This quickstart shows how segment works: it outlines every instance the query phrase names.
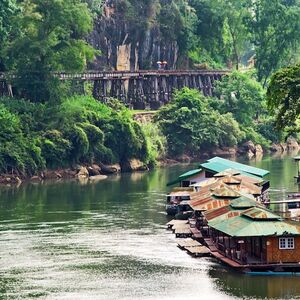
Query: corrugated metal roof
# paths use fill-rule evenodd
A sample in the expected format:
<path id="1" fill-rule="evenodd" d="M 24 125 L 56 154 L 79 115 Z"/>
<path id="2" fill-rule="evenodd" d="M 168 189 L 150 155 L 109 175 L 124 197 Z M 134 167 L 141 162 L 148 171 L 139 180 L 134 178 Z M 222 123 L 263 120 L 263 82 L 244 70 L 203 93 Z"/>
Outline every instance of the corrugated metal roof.
<path id="1" fill-rule="evenodd" d="M 233 169 L 255 175 L 256 176 L 263 177 L 269 174 L 269 171 L 262 169 L 235 162 L 225 159 L 219 157 L 215 157 L 211 159 L 210 159 L 206 162 L 200 165 L 201 167 L 214 172 L 218 173 L 226 170 L 227 169 Z"/>
<path id="2" fill-rule="evenodd" d="M 269 210 L 265 208 L 259 207 L 253 207 L 249 209 L 245 211 L 244 211 L 242 215 L 250 218 L 254 220 L 280 220 L 283 218 L 280 216 L 275 214 Z"/>
<path id="3" fill-rule="evenodd" d="M 259 184 L 265 181 L 262 178 L 254 176 L 249 176 L 242 174 L 240 174 L 235 176 L 237 179 L 241 179 L 244 182 L 246 182 L 254 184 Z"/>
<path id="4" fill-rule="evenodd" d="M 236 175 L 240 174 L 240 171 L 232 169 L 227 169 L 214 175 L 214 177 L 224 177 L 230 175 Z"/>
<path id="5" fill-rule="evenodd" d="M 221 222 L 225 222 L 224 221 L 235 217 L 240 216 L 242 211 L 240 210 L 231 210 L 233 211 L 228 211 L 228 212 L 214 218 L 208 221 L 209 226 L 215 225 Z"/>
<path id="6" fill-rule="evenodd" d="M 226 206 L 230 203 L 230 200 L 226 199 L 208 199 L 207 201 L 203 201 L 203 202 L 193 206 L 190 204 L 191 207 L 196 211 L 206 211 L 215 209 Z"/>
<path id="7" fill-rule="evenodd" d="M 233 210 L 230 206 L 231 205 L 228 205 L 217 209 L 204 212 L 204 215 L 207 221 L 209 221 L 213 219 L 217 218 Z"/>
<path id="8" fill-rule="evenodd" d="M 260 205 L 259 203 L 254 200 L 244 196 L 241 196 L 241 197 L 234 199 L 231 201 L 230 206 L 235 209 L 245 209 L 254 207 Z"/>
<path id="9" fill-rule="evenodd" d="M 176 179 L 168 183 L 167 182 L 167 186 L 169 186 L 180 182 L 188 178 L 196 175 L 200 173 L 201 173 L 202 169 L 200 168 L 192 170 L 191 170 L 182 174 Z"/>
<path id="10" fill-rule="evenodd" d="M 239 197 L 239 198 L 231 200 L 230 204 L 221 208 L 209 211 L 204 212 L 204 215 L 208 222 L 209 221 L 213 221 L 213 225 L 224 220 L 237 216 L 241 215 L 246 209 L 254 207 L 260 204 L 255 201 L 244 196 Z"/>
<path id="11" fill-rule="evenodd" d="M 192 208 L 196 207 L 201 204 L 206 203 L 206 202 L 214 200 L 214 199 L 211 195 L 210 193 L 207 193 L 203 194 L 197 198 L 193 198 L 193 199 L 189 201 L 189 203 Z"/>
<path id="12" fill-rule="evenodd" d="M 219 187 L 212 189 L 212 195 L 218 197 L 235 198 L 240 197 L 240 194 L 227 186 L 225 185 L 227 184 L 224 184 Z"/>
<path id="13" fill-rule="evenodd" d="M 211 178 L 209 178 L 200 182 L 194 183 L 196 184 L 192 184 L 189 186 L 194 187 L 204 187 L 208 185 L 210 185 L 218 181 L 218 179 L 213 177 Z"/>
<path id="14" fill-rule="evenodd" d="M 243 181 L 238 185 L 230 185 L 230 188 L 238 192 L 241 192 L 246 194 L 259 195 L 261 194 L 262 187 L 260 187 L 256 185 L 250 183 L 244 182 Z"/>
<path id="15" fill-rule="evenodd" d="M 221 178 L 221 179 L 224 183 L 232 185 L 233 184 L 240 184 L 242 180 L 242 179 L 236 177 L 231 175 L 228 175 Z"/>
<path id="16" fill-rule="evenodd" d="M 272 221 L 268 221 L 254 220 L 241 215 L 216 223 L 212 222 L 208 222 L 209 226 L 230 236 L 235 237 L 240 237 L 263 236 L 272 236 L 295 235 L 300 235 L 300 225 L 289 224 L 288 222 L 277 220 Z"/>

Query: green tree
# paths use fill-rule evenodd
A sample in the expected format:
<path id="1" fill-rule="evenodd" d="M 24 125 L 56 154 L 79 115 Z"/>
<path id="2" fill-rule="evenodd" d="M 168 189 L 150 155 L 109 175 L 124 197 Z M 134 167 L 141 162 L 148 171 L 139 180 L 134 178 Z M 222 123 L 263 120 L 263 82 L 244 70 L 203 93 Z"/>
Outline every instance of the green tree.
<path id="1" fill-rule="evenodd" d="M 0 3 L 0 43 L 1 47 L 0 52 L 0 71 L 5 71 L 3 55 L 2 50 L 3 52 L 3 47 L 6 43 L 9 35 L 12 29 L 12 17 L 16 14 L 17 10 L 17 5 L 15 0 L 2 0 Z"/>
<path id="2" fill-rule="evenodd" d="M 281 129 L 288 127 L 299 130 L 300 128 L 299 124 L 300 106 L 300 64 L 282 69 L 273 74 L 270 81 L 268 88 L 267 95 L 267 103 L 271 113 L 275 115 L 277 127 Z"/>
<path id="3" fill-rule="evenodd" d="M 6 51 L 9 60 L 8 64 L 11 70 L 15 70 L 17 74 L 16 84 L 19 90 L 21 95 L 26 97 L 35 101 L 46 101 L 53 97 L 57 97 L 57 90 L 59 85 L 59 81 L 52 73 L 56 71 L 80 71 L 84 69 L 87 61 L 93 59 L 95 51 L 83 38 L 89 33 L 92 28 L 92 19 L 86 3 L 83 3 L 79 0 L 26 0 L 20 3 L 21 13 L 16 16 L 14 20 L 14 26 L 19 28 L 20 34 L 11 42 Z"/>
<path id="4" fill-rule="evenodd" d="M 1 103 L 0 106 L 0 172 L 10 172 L 20 174 L 32 174 L 44 166 L 44 161 L 41 156 L 41 149 L 37 145 L 36 141 L 33 138 L 24 136 L 22 131 L 19 117 L 11 112 Z"/>
<path id="5" fill-rule="evenodd" d="M 192 0 L 191 5 L 195 8 L 198 19 L 196 32 L 198 36 L 199 46 L 202 50 L 202 57 L 207 51 L 216 62 L 223 63 L 229 63 L 233 61 L 237 69 L 238 69 L 242 56 L 246 48 L 249 37 L 249 33 L 244 21 L 249 14 L 245 4 L 245 0 L 196 0 Z"/>
<path id="6" fill-rule="evenodd" d="M 198 46 L 203 50 L 200 52 L 208 52 L 212 59 L 217 62 L 223 62 L 222 49 L 224 49 L 223 32 L 224 17 L 218 9 L 217 5 L 215 5 L 215 1 L 203 0 L 191 0 L 191 5 L 195 10 L 197 17 L 197 22 L 195 22 L 195 33 L 198 38 Z"/>
<path id="7" fill-rule="evenodd" d="M 198 155 L 200 150 L 209 150 L 214 147 L 221 146 L 234 146 L 242 138 L 242 134 L 237 123 L 230 114 L 221 116 L 219 112 L 213 109 L 209 106 L 208 101 L 199 91 L 185 88 L 176 92 L 172 101 L 161 109 L 156 116 L 156 121 L 158 121 L 160 127 L 167 140 L 169 154 L 177 155 L 185 153 L 193 155 Z"/>
<path id="8" fill-rule="evenodd" d="M 249 39 L 249 33 L 246 26 L 244 21 L 247 16 L 249 16 L 249 12 L 245 6 L 244 0 L 218 0 L 217 3 L 218 6 L 221 10 L 221 14 L 223 14 L 224 18 L 223 36 L 225 49 L 225 53 L 228 58 L 234 61 L 236 69 L 239 69 L 239 65 L 241 61 L 241 57 L 245 50 Z"/>
<path id="9" fill-rule="evenodd" d="M 293 58 L 293 54 L 299 50 L 300 42 L 300 2 L 297 0 L 273 0 L 270 4 L 270 0 L 260 0 L 256 1 L 248 0 L 248 8 L 252 13 L 251 18 L 248 19 L 249 29 L 252 34 L 252 40 L 255 46 L 256 58 L 256 64 L 258 79 L 265 86 L 270 75 L 279 68 L 288 65 L 291 58 Z"/>
<path id="10" fill-rule="evenodd" d="M 216 91 L 219 96 L 221 100 L 217 99 L 213 106 L 222 113 L 226 113 L 230 112 L 238 123 L 249 126 L 249 125 L 253 124 L 253 121 L 258 118 L 258 114 L 262 112 L 264 97 L 264 91 L 262 87 L 256 80 L 252 79 L 249 75 L 242 73 L 236 71 L 227 76 L 223 77 L 222 81 L 218 82 L 217 85 Z"/>

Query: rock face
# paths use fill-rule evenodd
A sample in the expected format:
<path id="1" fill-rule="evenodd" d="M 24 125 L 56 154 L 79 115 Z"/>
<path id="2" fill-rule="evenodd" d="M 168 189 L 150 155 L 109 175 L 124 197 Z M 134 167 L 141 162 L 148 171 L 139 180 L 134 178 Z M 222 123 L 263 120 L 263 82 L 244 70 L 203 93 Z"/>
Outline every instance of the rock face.
<path id="1" fill-rule="evenodd" d="M 299 145 L 295 138 L 291 137 L 289 137 L 286 142 L 287 146 L 287 149 L 288 151 L 299 150 Z"/>
<path id="2" fill-rule="evenodd" d="M 167 69 L 174 69 L 178 59 L 179 47 L 174 35 L 178 34 L 178 29 L 172 27 L 173 34 L 166 33 L 157 21 L 160 13 L 158 9 L 159 5 L 149 4 L 142 0 L 140 5 L 128 6 L 125 1 L 119 0 L 106 0 L 104 6 L 102 15 L 97 18 L 94 25 L 94 29 L 88 39 L 89 43 L 102 52 L 90 67 L 97 70 L 127 70 L 150 69 L 157 69 L 157 61 L 167 61 Z M 162 6 L 170 5 L 171 0 L 160 0 Z"/>
<path id="3" fill-rule="evenodd" d="M 262 155 L 264 151 L 263 150 L 262 146 L 258 144 L 256 146 L 251 140 L 246 142 L 238 149 L 238 152 L 241 154 L 245 154 L 250 158 L 252 158 L 254 156 Z"/>
<path id="4" fill-rule="evenodd" d="M 123 163 L 121 166 L 122 173 L 123 172 L 141 171 L 145 171 L 149 169 L 148 168 L 144 163 L 137 159 L 133 159 Z"/>
<path id="5" fill-rule="evenodd" d="M 101 174 L 101 167 L 95 164 L 93 164 L 93 165 L 87 168 L 89 173 L 89 176 L 97 176 Z"/>
<path id="6" fill-rule="evenodd" d="M 284 150 L 281 144 L 277 144 L 273 143 L 270 147 L 269 150 L 272 152 L 283 152 Z"/>
<path id="7" fill-rule="evenodd" d="M 262 154 L 263 152 L 262 146 L 258 144 L 256 145 L 255 146 L 255 154 L 257 155 L 258 154 Z"/>
<path id="8" fill-rule="evenodd" d="M 273 143 L 270 147 L 270 151 L 275 152 L 283 152 L 287 151 L 291 152 L 294 151 L 298 151 L 300 148 L 299 144 L 296 139 L 292 137 L 288 137 L 286 141 L 286 143 L 281 143 L 277 144 Z"/>
<path id="9" fill-rule="evenodd" d="M 246 142 L 241 146 L 240 151 L 243 151 L 247 153 L 247 152 L 251 152 L 255 154 L 255 150 L 256 150 L 254 143 L 252 141 L 248 141 Z"/>
<path id="10" fill-rule="evenodd" d="M 89 173 L 87 168 L 85 167 L 81 167 L 78 173 L 77 172 L 77 177 L 80 178 L 87 178 L 89 177 Z"/>

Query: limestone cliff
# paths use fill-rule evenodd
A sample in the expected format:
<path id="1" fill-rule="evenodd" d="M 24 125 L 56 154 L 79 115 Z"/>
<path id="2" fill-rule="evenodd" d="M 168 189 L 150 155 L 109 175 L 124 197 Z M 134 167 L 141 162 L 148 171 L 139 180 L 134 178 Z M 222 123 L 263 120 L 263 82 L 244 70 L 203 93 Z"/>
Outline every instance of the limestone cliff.
<path id="1" fill-rule="evenodd" d="M 172 69 L 176 68 L 179 54 L 178 37 L 180 33 L 181 21 L 178 11 L 172 7 L 172 0 L 157 0 L 153 1 L 133 0 L 105 0 L 102 12 L 96 19 L 94 29 L 88 40 L 95 48 L 100 50 L 102 54 L 96 59 L 91 68 L 99 70 L 126 70 L 153 69 L 157 69 L 157 61 L 167 61 L 167 68 Z M 168 14 L 169 10 L 172 15 Z"/>

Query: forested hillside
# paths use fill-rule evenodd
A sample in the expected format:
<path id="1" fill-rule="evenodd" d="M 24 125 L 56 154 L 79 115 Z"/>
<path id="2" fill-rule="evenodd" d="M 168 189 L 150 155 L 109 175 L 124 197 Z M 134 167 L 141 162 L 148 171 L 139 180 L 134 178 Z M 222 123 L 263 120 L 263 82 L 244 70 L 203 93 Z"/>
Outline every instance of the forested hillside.
<path id="1" fill-rule="evenodd" d="M 102 51 L 102 55 L 99 57 L 97 67 L 116 68 L 122 68 L 127 58 L 131 69 L 137 68 L 141 69 L 156 68 L 157 60 L 167 60 L 170 68 L 184 68 L 195 67 L 200 64 L 205 64 L 212 68 L 252 66 L 255 61 L 259 81 L 265 84 L 267 79 L 273 71 L 283 66 L 296 62 L 299 58 L 300 28 L 300 9 L 299 1 L 295 0 L 290 1 L 274 0 L 271 6 L 268 0 L 253 1 L 249 0 L 117 0 L 103 1 L 104 15 L 99 8 L 99 1 L 95 0 L 88 1 L 96 16 L 95 26 L 89 40 L 94 47 Z"/>
<path id="2" fill-rule="evenodd" d="M 184 154 L 199 157 L 201 153 L 224 147 L 236 147 L 250 140 L 255 144 L 260 144 L 267 150 L 272 143 L 281 143 L 290 135 L 297 137 L 299 121 L 300 4 L 299 0 L 273 0 L 271 6 L 268 0 L 87 0 L 2 0 L 0 4 L 0 71 L 16 75 L 9 81 L 14 98 L 0 97 L 0 171 L 24 175 L 32 175 L 46 168 L 66 167 L 97 162 L 116 163 L 126 166 L 131 159 L 139 159 L 148 165 L 154 165 L 158 158 L 168 155 L 172 157 Z M 78 95 L 72 84 L 59 81 L 54 72 L 77 72 L 89 69 L 116 70 L 157 69 L 157 61 L 166 60 L 168 69 L 226 69 L 234 71 L 216 86 L 216 97 L 206 98 L 196 91 L 186 89 L 175 92 L 174 100 L 157 113 L 153 123 L 145 125 L 135 122 L 129 109 L 113 98 L 104 105 L 92 98 L 90 86 L 86 85 L 86 96 Z"/>

